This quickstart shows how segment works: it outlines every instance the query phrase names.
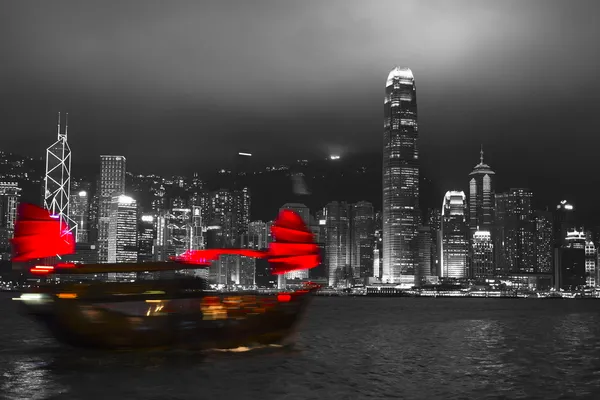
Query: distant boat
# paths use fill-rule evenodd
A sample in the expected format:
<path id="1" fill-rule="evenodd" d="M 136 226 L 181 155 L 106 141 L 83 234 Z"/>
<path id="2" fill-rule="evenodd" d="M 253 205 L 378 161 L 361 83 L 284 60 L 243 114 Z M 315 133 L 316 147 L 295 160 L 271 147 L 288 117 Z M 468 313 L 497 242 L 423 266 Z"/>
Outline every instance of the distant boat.
<path id="1" fill-rule="evenodd" d="M 205 279 L 185 278 L 153 280 L 134 282 L 104 282 L 44 284 L 32 291 L 23 294 L 18 298 L 25 313 L 45 325 L 58 341 L 72 346 L 105 349 L 183 348 L 190 349 L 232 349 L 257 345 L 286 344 L 297 323 L 305 311 L 312 292 L 318 289 L 318 285 L 309 285 L 299 290 L 274 294 L 239 292 L 224 293 L 210 290 Z M 297 213 L 284 209 L 273 226 L 273 233 L 277 240 L 267 251 L 261 252 L 242 249 L 208 250 L 189 252 L 168 262 L 144 263 L 87 264 L 83 265 L 61 263 L 54 265 L 39 265 L 31 269 L 32 273 L 45 276 L 102 274 L 117 272 L 137 272 L 172 271 L 208 265 L 221 254 L 240 254 L 268 259 L 275 274 L 315 267 L 320 263 L 318 250 L 312 241 L 312 235 Z M 73 253 L 73 239 L 68 233 L 60 232 L 58 221 L 45 210 L 31 205 L 20 207 L 13 244 L 19 261 Z"/>

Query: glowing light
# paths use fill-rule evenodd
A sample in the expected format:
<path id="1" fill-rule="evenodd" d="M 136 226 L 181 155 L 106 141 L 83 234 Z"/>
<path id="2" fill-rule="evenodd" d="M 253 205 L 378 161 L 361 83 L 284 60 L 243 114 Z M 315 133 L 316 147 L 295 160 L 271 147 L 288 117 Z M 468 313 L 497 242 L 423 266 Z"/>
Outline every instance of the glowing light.
<path id="1" fill-rule="evenodd" d="M 251 153 L 239 152 L 238 155 L 242 156 L 251 157 L 252 155 Z"/>
<path id="2" fill-rule="evenodd" d="M 57 296 L 58 298 L 63 299 L 73 299 L 77 298 L 77 294 L 73 293 L 59 293 Z"/>
<path id="3" fill-rule="evenodd" d="M 319 220 L 319 225 L 326 225 L 326 220 L 322 219 L 324 220 Z"/>
<path id="4" fill-rule="evenodd" d="M 154 221 L 154 217 L 151 215 L 142 215 L 141 217 L 141 221 L 143 222 L 147 222 L 152 223 Z"/>
<path id="5" fill-rule="evenodd" d="M 567 210 L 572 210 L 573 208 L 573 206 L 569 204 L 565 204 L 564 208 Z"/>
<path id="6" fill-rule="evenodd" d="M 281 293 L 277 295 L 277 300 L 280 302 L 289 302 L 291 299 L 291 295 L 287 293 Z"/>
<path id="7" fill-rule="evenodd" d="M 330 155 L 330 159 L 332 160 L 336 160 L 340 159 L 340 156 L 338 155 Z"/>
<path id="8" fill-rule="evenodd" d="M 78 193 L 79 197 L 85 197 L 87 196 L 87 192 L 85 191 L 81 191 Z"/>
<path id="9" fill-rule="evenodd" d="M 389 74 L 386 83 L 386 87 L 391 85 L 394 83 L 394 79 L 398 79 L 402 80 L 407 81 L 406 83 L 411 83 L 414 79 L 413 73 L 409 68 L 405 67 L 395 67 Z"/>
<path id="10" fill-rule="evenodd" d="M 120 195 L 118 198 L 118 202 L 119 204 L 128 205 L 134 203 L 135 201 L 132 197 L 124 195 Z"/>

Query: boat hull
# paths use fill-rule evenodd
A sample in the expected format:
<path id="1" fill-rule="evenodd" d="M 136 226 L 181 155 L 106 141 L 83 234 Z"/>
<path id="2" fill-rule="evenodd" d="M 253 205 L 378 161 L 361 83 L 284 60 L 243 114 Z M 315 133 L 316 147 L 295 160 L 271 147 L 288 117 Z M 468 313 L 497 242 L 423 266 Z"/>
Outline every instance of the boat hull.
<path id="1" fill-rule="evenodd" d="M 239 296 L 230 294 L 148 302 L 144 301 L 102 303 L 69 299 L 54 299 L 49 302 L 38 304 L 23 303 L 23 311 L 43 324 L 59 342 L 76 347 L 103 349 L 134 349 L 181 348 L 198 350 L 213 349 L 226 349 L 259 345 L 286 344 L 304 313 L 311 297 L 308 292 L 301 295 L 291 296 L 285 301 L 279 301 L 275 295 Z"/>

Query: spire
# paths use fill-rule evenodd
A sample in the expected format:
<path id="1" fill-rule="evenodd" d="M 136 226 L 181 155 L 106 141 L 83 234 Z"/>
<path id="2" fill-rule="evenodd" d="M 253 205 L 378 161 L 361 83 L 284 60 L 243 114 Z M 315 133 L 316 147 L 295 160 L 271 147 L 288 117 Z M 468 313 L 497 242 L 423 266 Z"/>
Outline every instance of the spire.
<path id="1" fill-rule="evenodd" d="M 65 127 L 64 138 L 67 139 L 68 122 L 68 113 L 66 113 L 65 120 Z"/>
<path id="2" fill-rule="evenodd" d="M 60 112 L 58 112 L 58 116 L 57 133 L 57 139 L 60 139 Z"/>
<path id="3" fill-rule="evenodd" d="M 481 145 L 480 156 L 480 163 L 482 164 L 484 163 L 483 154 L 484 154 L 483 149 L 483 145 Z"/>

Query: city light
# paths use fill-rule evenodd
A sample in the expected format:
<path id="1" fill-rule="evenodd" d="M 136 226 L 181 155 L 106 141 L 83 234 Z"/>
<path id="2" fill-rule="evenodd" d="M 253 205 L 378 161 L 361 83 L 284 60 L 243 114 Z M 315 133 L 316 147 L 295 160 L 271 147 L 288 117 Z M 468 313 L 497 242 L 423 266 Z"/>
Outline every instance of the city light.
<path id="1" fill-rule="evenodd" d="M 141 221 L 143 222 L 147 222 L 152 223 L 154 221 L 154 217 L 151 215 L 142 215 L 141 217 Z"/>
<path id="2" fill-rule="evenodd" d="M 336 160 L 340 159 L 340 156 L 338 155 L 330 155 L 330 159 L 332 160 Z"/>
<path id="3" fill-rule="evenodd" d="M 239 152 L 238 155 L 242 156 L 251 157 L 252 155 L 251 153 Z"/>
<path id="4" fill-rule="evenodd" d="M 134 203 L 135 201 L 132 197 L 124 195 L 120 195 L 118 198 L 118 202 L 121 204 L 125 205 Z"/>
<path id="5" fill-rule="evenodd" d="M 78 193 L 79 197 L 85 197 L 87 196 L 87 192 L 85 191 L 81 191 Z"/>

